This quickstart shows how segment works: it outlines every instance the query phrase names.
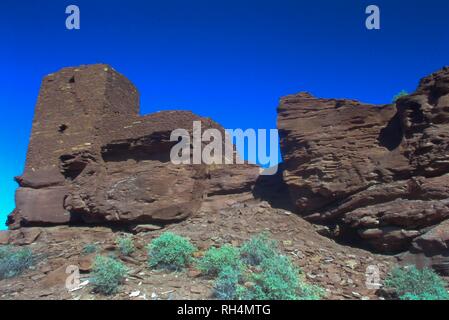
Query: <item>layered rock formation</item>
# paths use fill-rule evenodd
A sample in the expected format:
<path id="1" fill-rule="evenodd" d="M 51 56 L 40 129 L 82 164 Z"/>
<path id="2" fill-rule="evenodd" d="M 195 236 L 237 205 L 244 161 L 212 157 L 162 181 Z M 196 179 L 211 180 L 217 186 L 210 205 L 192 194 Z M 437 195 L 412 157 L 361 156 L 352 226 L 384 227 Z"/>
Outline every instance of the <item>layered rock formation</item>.
<path id="1" fill-rule="evenodd" d="M 65 69 L 44 78 L 39 94 L 24 173 L 16 179 L 20 187 L 16 193 L 16 209 L 9 217 L 9 227 L 14 228 L 22 226 L 79 223 L 111 223 L 132 224 L 152 222 L 169 222 L 181 220 L 198 211 L 204 199 L 216 193 L 229 194 L 250 191 L 258 173 L 258 167 L 246 165 L 235 166 L 175 165 L 170 160 L 170 149 L 177 142 L 169 141 L 172 130 L 182 128 L 192 133 L 193 121 L 201 121 L 202 129 L 213 128 L 224 130 L 217 123 L 185 111 L 167 111 L 143 116 L 139 116 L 139 95 L 132 83 L 109 66 L 100 64 Z"/>
<path id="2" fill-rule="evenodd" d="M 139 224 L 176 222 L 198 213 L 220 212 L 222 208 L 261 198 L 270 202 L 272 206 L 295 211 L 310 221 L 325 226 L 321 231 L 327 235 L 382 253 L 410 252 L 402 258 L 423 265 L 430 265 L 449 274 L 449 68 L 445 68 L 423 79 L 415 93 L 398 100 L 396 104 L 377 106 L 344 99 L 317 99 L 306 92 L 282 98 L 278 110 L 278 125 L 284 162 L 278 175 L 270 177 L 258 175 L 259 167 L 248 165 L 175 165 L 170 160 L 170 151 L 175 142 L 169 140 L 172 130 L 182 128 L 192 134 L 193 121 L 200 121 L 203 128 L 223 129 L 219 124 L 185 111 L 167 111 L 140 117 L 138 92 L 129 80 L 106 65 L 91 65 L 64 69 L 45 78 L 40 91 L 24 173 L 16 179 L 20 186 L 16 194 L 16 209 L 9 217 L 9 228 L 58 224 L 110 223 L 133 226 Z M 144 231 L 155 226 L 139 226 Z"/>
<path id="3" fill-rule="evenodd" d="M 364 104 L 353 100 L 317 99 L 306 92 L 282 98 L 278 110 L 278 127 L 280 131 L 281 147 L 285 162 L 284 179 L 297 212 L 310 221 L 328 226 L 332 235 L 372 249 L 379 252 L 390 253 L 400 252 L 409 249 L 434 257 L 449 257 L 449 231 L 447 222 L 449 218 L 449 67 L 422 79 L 415 93 L 399 99 L 396 104 L 380 106 Z"/>

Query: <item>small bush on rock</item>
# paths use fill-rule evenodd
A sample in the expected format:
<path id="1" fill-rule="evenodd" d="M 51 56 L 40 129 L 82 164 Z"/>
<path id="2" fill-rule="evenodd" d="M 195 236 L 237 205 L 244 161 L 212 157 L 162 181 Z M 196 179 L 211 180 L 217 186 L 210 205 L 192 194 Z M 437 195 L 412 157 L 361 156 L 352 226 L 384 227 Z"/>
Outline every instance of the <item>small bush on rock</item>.
<path id="1" fill-rule="evenodd" d="M 399 99 L 408 95 L 409 95 L 407 91 L 403 90 L 400 91 L 400 92 L 393 97 L 393 101 L 394 103 Z"/>
<path id="2" fill-rule="evenodd" d="M 98 252 L 98 245 L 93 243 L 89 243 L 91 244 L 86 244 L 83 248 L 82 253 L 83 255 L 87 255 Z"/>
<path id="3" fill-rule="evenodd" d="M 26 248 L 17 249 L 10 246 L 0 246 L 0 279 L 11 278 L 19 275 L 34 264 L 34 259 L 32 251 L 30 249 Z"/>
<path id="4" fill-rule="evenodd" d="M 127 271 L 127 269 L 125 265 L 119 261 L 111 257 L 97 256 L 95 259 L 92 271 L 92 281 L 95 291 L 104 294 L 109 295 L 117 292 L 118 288 L 125 278 Z"/>
<path id="5" fill-rule="evenodd" d="M 241 257 L 244 262 L 249 265 L 254 266 L 261 264 L 263 260 L 274 256 L 278 254 L 278 246 L 276 240 L 269 240 L 267 233 L 262 233 L 253 237 L 249 240 L 244 243 L 241 248 Z"/>
<path id="6" fill-rule="evenodd" d="M 318 300 L 324 296 L 324 290 L 318 286 L 307 284 L 304 280 L 300 269 L 294 266 L 290 259 L 279 252 L 275 241 L 269 240 L 267 236 L 265 234 L 254 237 L 243 245 L 240 262 L 236 262 L 230 263 L 231 259 L 223 259 L 222 257 L 227 250 L 234 253 L 238 251 L 236 248 L 223 247 L 220 249 L 211 248 L 206 254 L 203 259 L 203 269 L 210 270 L 214 273 L 218 271 L 218 276 L 214 284 L 214 291 L 215 295 L 218 299 L 229 300 L 237 299 L 244 300 Z M 225 254 L 226 258 L 232 256 L 231 254 Z M 211 259 L 210 256 L 219 258 Z"/>
<path id="7" fill-rule="evenodd" d="M 159 268 L 171 270 L 180 270 L 191 263 L 193 253 L 197 250 L 193 244 L 186 238 L 182 237 L 171 232 L 166 232 L 152 241 L 148 247 L 148 254 L 149 258 L 148 263 L 151 268 Z"/>
<path id="8" fill-rule="evenodd" d="M 239 250 L 231 245 L 227 244 L 219 248 L 212 247 L 208 250 L 207 250 L 204 256 L 198 263 L 198 269 L 205 274 L 210 275 L 218 275 L 224 268 L 229 267 L 235 269 L 239 269 L 242 264 L 240 260 L 240 254 Z"/>
<path id="9" fill-rule="evenodd" d="M 449 295 L 445 287 L 445 283 L 436 273 L 429 269 L 418 270 L 415 266 L 409 266 L 405 267 L 397 267 L 392 270 L 385 280 L 385 287 L 395 289 L 398 295 L 401 300 L 449 300 Z"/>
<path id="10" fill-rule="evenodd" d="M 123 237 L 119 237 L 116 241 L 118 247 L 121 254 L 125 256 L 129 256 L 130 255 L 135 251 L 135 247 L 131 236 L 121 236 Z"/>
<path id="11" fill-rule="evenodd" d="M 318 287 L 306 284 L 300 276 L 301 272 L 297 267 L 295 267 L 289 258 L 283 255 L 278 254 L 270 258 L 264 259 L 260 265 L 261 272 L 251 274 L 248 278 L 247 284 L 238 288 L 238 293 L 239 299 L 250 300 L 311 300 L 320 299 L 323 295 L 323 290 Z"/>

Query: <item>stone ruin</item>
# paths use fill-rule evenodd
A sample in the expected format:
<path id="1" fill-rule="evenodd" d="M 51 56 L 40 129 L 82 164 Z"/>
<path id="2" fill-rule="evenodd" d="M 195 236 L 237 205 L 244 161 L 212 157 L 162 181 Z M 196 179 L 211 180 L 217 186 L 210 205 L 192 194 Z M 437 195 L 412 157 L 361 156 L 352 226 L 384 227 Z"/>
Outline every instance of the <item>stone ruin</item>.
<path id="1" fill-rule="evenodd" d="M 226 194 L 248 190 L 258 173 L 258 167 L 247 165 L 232 166 L 175 165 L 170 162 L 170 149 L 176 142 L 169 141 L 171 130 L 182 128 L 192 132 L 192 121 L 201 121 L 203 129 L 210 128 L 223 129 L 210 119 L 199 117 L 188 111 L 165 111 L 143 116 L 139 116 L 139 93 L 131 82 L 108 65 L 99 64 L 65 69 L 44 78 L 38 98 L 24 173 L 15 179 L 19 185 L 16 195 L 16 208 L 8 220 L 9 227 L 52 225 L 59 224 L 105 223 L 126 224 L 179 221 L 198 211 L 204 199 L 217 193 Z"/>
<path id="2" fill-rule="evenodd" d="M 16 179 L 19 185 L 16 195 L 16 208 L 7 221 L 11 229 L 29 226 L 42 226 L 60 224 L 107 224 L 132 225 L 146 223 L 169 223 L 184 219 L 207 207 L 220 208 L 220 197 L 236 198 L 240 195 L 250 193 L 253 198 L 262 198 L 272 205 L 290 209 L 318 226 L 319 232 L 352 245 L 383 253 L 409 252 L 403 258 L 449 271 L 449 67 L 422 79 L 416 92 L 400 99 L 394 104 L 378 106 L 345 99 L 319 99 L 305 92 L 281 98 L 278 110 L 278 125 L 284 162 L 281 174 L 270 177 L 258 176 L 259 168 L 253 165 L 175 165 L 170 162 L 169 154 L 174 142 L 170 141 L 170 132 L 178 127 L 191 131 L 193 121 L 201 121 L 203 128 L 222 128 L 214 121 L 183 111 L 166 111 L 143 116 L 139 116 L 139 94 L 131 82 L 108 66 L 102 64 L 63 69 L 44 78 L 39 94 L 24 173 Z"/>

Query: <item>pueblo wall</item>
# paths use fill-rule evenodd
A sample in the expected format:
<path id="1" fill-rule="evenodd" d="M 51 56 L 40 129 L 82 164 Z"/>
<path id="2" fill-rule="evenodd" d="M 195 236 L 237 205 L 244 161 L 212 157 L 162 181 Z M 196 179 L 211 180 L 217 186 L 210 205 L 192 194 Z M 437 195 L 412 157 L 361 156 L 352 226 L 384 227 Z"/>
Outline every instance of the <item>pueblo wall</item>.
<path id="1" fill-rule="evenodd" d="M 171 130 L 183 128 L 191 132 L 193 121 L 201 121 L 203 129 L 212 128 L 223 130 L 221 126 L 209 119 L 197 116 L 187 111 L 166 111 L 143 116 L 139 116 L 139 94 L 131 82 L 108 65 L 98 64 L 63 69 L 44 78 L 38 98 L 24 173 L 16 179 L 19 185 L 16 195 L 16 208 L 7 221 L 10 228 L 25 226 L 80 223 L 106 223 L 133 224 L 151 222 L 171 222 L 183 219 L 197 212 L 205 198 L 212 193 L 228 194 L 250 191 L 258 174 L 258 168 L 250 165 L 231 166 L 175 165 L 170 162 L 169 154 L 174 142 L 169 141 Z"/>

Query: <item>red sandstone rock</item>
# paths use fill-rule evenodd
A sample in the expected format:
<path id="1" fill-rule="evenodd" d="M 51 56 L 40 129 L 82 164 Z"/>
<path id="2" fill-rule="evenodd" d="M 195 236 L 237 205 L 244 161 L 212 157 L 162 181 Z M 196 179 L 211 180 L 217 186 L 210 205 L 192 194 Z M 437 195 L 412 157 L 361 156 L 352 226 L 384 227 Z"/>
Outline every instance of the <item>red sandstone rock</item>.
<path id="1" fill-rule="evenodd" d="M 63 69 L 44 78 L 39 95 L 27 157 L 25 170 L 22 176 L 15 178 L 20 186 L 16 194 L 16 208 L 8 220 L 10 229 L 22 226 L 79 223 L 123 223 L 130 224 L 179 221 L 197 212 L 203 200 L 208 194 L 250 191 L 256 180 L 258 170 L 256 166 L 243 165 L 233 168 L 219 168 L 203 165 L 173 165 L 170 160 L 170 149 L 176 142 L 170 141 L 170 134 L 174 129 L 183 128 L 191 133 L 193 121 L 201 121 L 203 130 L 209 128 L 224 129 L 210 119 L 199 117 L 187 111 L 164 111 L 145 116 L 139 116 L 139 95 L 132 83 L 109 66 L 100 64 Z"/>
<path id="2" fill-rule="evenodd" d="M 426 256 L 425 265 L 447 256 L 446 240 L 435 237 L 435 233 L 445 226 L 449 213 L 449 67 L 423 79 L 415 93 L 401 99 L 394 105 L 376 106 L 345 99 L 318 99 L 306 93 L 288 96 L 280 101 L 278 122 L 284 159 L 282 175 L 267 178 L 258 176 L 258 167 L 249 165 L 175 165 L 170 162 L 169 153 L 174 143 L 169 140 L 172 129 L 183 128 L 191 133 L 193 121 L 201 121 L 203 129 L 212 128 L 223 129 L 213 121 L 184 111 L 166 111 L 140 117 L 137 90 L 127 79 L 105 64 L 63 69 L 45 78 L 40 91 L 24 173 L 16 179 L 20 186 L 16 195 L 16 209 L 8 218 L 10 229 L 24 226 L 79 223 L 117 223 L 131 226 L 179 221 L 198 212 L 219 211 L 231 200 L 253 200 L 251 194 L 269 200 L 272 206 L 289 207 L 283 196 L 288 191 L 296 211 L 312 222 L 328 225 L 329 233 L 381 252 L 402 252 L 411 247 L 412 252 Z"/>
<path id="3" fill-rule="evenodd" d="M 7 245 L 9 242 L 10 235 L 10 231 L 8 230 L 4 231 L 0 231 L 0 245 Z"/>
<path id="4" fill-rule="evenodd" d="M 79 257 L 78 262 L 79 270 L 83 272 L 90 272 L 93 267 L 96 254 L 95 253 Z"/>
<path id="5" fill-rule="evenodd" d="M 414 94 L 399 99 L 395 105 L 375 106 L 350 100 L 318 99 L 306 93 L 282 97 L 278 111 L 278 124 L 281 140 L 281 147 L 284 157 L 284 179 L 297 212 L 314 222 L 339 228 L 339 236 L 350 238 L 358 245 L 367 245 L 377 251 L 386 252 L 398 252 L 407 250 L 414 239 L 423 245 L 432 241 L 425 242 L 427 230 L 449 218 L 449 67 L 423 79 Z"/>

